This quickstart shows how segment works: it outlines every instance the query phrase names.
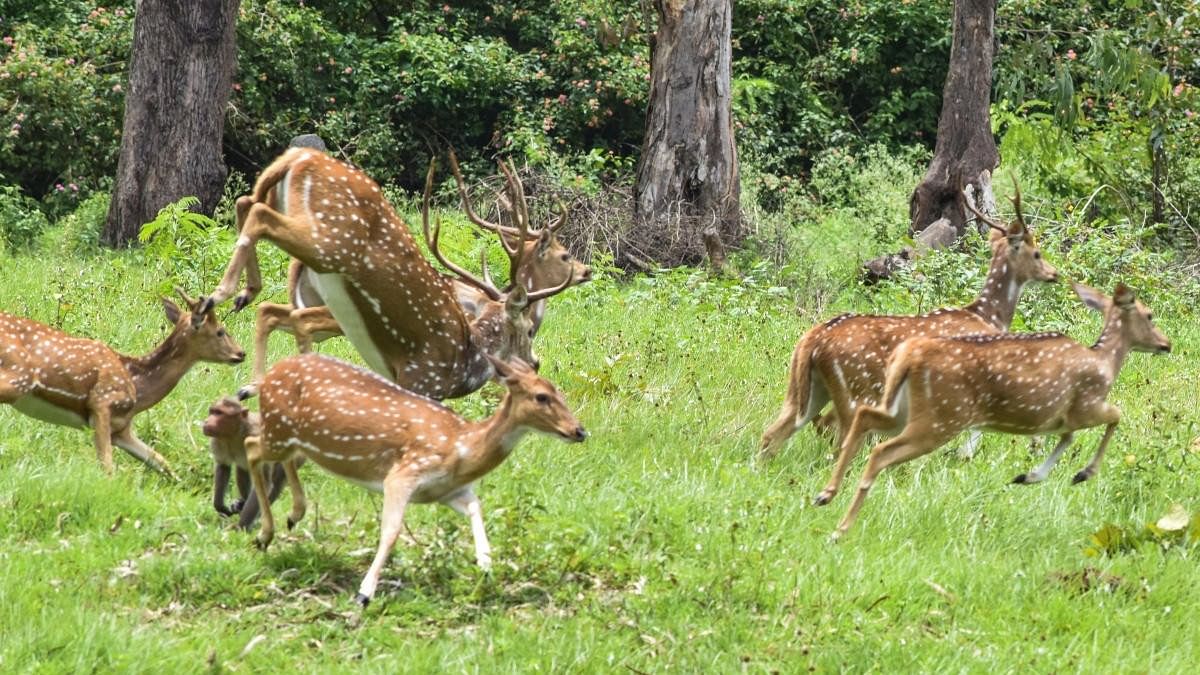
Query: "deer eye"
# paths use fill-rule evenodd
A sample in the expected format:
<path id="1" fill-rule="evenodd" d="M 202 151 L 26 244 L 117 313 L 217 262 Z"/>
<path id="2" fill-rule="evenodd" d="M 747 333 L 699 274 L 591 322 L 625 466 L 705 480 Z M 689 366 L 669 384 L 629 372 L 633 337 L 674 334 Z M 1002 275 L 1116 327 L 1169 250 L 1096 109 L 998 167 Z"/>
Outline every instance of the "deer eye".
<path id="1" fill-rule="evenodd" d="M 1034 258 L 1040 260 L 1042 257 L 1042 253 L 1041 255 L 1040 251 L 1036 251 L 1033 255 Z"/>
<path id="2" fill-rule="evenodd" d="M 225 337 L 227 332 L 223 329 L 219 329 L 216 333 L 217 337 Z"/>
<path id="3" fill-rule="evenodd" d="M 569 253 L 565 253 L 561 255 L 561 260 L 565 262 L 569 261 L 570 259 L 570 255 Z"/>
<path id="4" fill-rule="evenodd" d="M 1153 320 L 1153 314 L 1148 314 L 1147 316 L 1147 320 L 1152 322 Z"/>
<path id="5" fill-rule="evenodd" d="M 548 395 L 544 393 L 540 393 L 535 396 L 536 402 L 540 404 L 544 405 L 548 404 L 550 400 Z"/>

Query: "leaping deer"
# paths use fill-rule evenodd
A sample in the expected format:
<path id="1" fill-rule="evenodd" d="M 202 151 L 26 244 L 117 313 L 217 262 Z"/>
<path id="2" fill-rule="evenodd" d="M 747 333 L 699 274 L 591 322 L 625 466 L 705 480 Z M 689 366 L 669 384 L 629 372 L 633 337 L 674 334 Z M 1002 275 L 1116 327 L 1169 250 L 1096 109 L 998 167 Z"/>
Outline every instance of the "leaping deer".
<path id="1" fill-rule="evenodd" d="M 507 391 L 496 412 L 486 420 L 471 423 L 435 401 L 407 391 L 371 372 L 331 358 L 311 354 L 288 357 L 271 368 L 261 387 L 262 435 L 245 439 L 246 451 L 255 492 L 263 509 L 258 545 L 265 550 L 274 536 L 274 526 L 263 462 L 282 462 L 293 500 L 287 527 L 292 528 L 306 513 L 306 500 L 294 463 L 298 453 L 334 474 L 372 490 L 383 492 L 380 545 L 355 599 L 364 607 L 374 595 L 378 579 L 400 532 L 407 504 L 439 502 L 470 518 L 478 566 L 491 567 L 491 549 L 484 528 L 481 505 L 471 486 L 503 462 L 526 431 L 543 432 L 571 442 L 582 442 L 587 435 L 555 387 L 518 359 L 509 363 L 487 356 Z"/>
<path id="2" fill-rule="evenodd" d="M 1083 482 L 1095 475 L 1122 413 L 1105 399 L 1130 351 L 1169 353 L 1171 343 L 1153 323 L 1150 311 L 1125 284 L 1118 284 L 1111 299 L 1095 289 L 1076 283 L 1074 289 L 1086 306 L 1103 313 L 1106 322 L 1098 341 L 1090 349 L 1059 333 L 1003 334 L 913 338 L 900 345 L 889 362 L 882 406 L 860 408 L 842 447 L 843 455 L 854 456 L 866 432 L 877 430 L 900 432 L 874 447 L 853 500 L 834 534 L 835 539 L 850 529 L 878 473 L 886 468 L 914 459 L 935 450 L 965 429 L 977 428 L 1023 435 L 1060 434 L 1059 443 L 1040 467 L 1013 480 L 1018 484 L 1043 481 L 1070 444 L 1077 430 L 1104 425 L 1105 431 L 1092 461 L 1074 476 L 1073 483 Z M 821 495 L 825 504 L 837 492 L 834 484 Z"/>
<path id="3" fill-rule="evenodd" d="M 375 182 L 359 170 L 311 148 L 289 148 L 259 175 L 249 206 L 243 201 L 239 209 L 240 237 L 223 279 L 201 308 L 206 312 L 233 295 L 243 269 L 247 275 L 247 288 L 238 296 L 235 309 L 248 304 L 260 286 L 254 246 L 263 237 L 278 245 L 312 272 L 309 277 L 336 322 L 371 369 L 415 392 L 438 399 L 459 397 L 476 390 L 493 374 L 485 354 L 534 360 L 530 343 L 530 322 L 525 311 L 527 304 L 565 290 L 571 279 L 556 287 L 528 294 L 519 285 L 501 290 L 448 262 L 436 247 L 436 232 L 432 242 L 435 255 L 463 280 L 475 286 L 489 298 L 479 316 L 468 316 L 458 302 L 452 284 L 427 262 Z M 428 221 L 428 204 L 435 167 L 432 161 L 426 181 L 423 217 Z M 254 395 L 255 384 L 240 391 L 240 396 Z M 258 373 L 266 367 L 260 349 Z"/>
<path id="4" fill-rule="evenodd" d="M 197 361 L 235 364 L 244 361 L 245 354 L 214 315 L 208 313 L 195 325 L 192 320 L 198 303 L 176 289 L 190 311 L 185 312 L 167 297 L 162 299 L 163 309 L 174 329 L 155 350 L 143 357 L 123 356 L 97 340 L 75 337 L 30 319 L 0 313 L 0 403 L 7 403 L 28 416 L 58 425 L 92 429 L 98 458 L 107 474 L 113 470 L 112 448 L 114 444 L 162 474 L 173 475 L 164 458 L 136 436 L 132 424 L 133 417 L 161 401 Z"/>
<path id="5" fill-rule="evenodd" d="M 809 330 L 796 345 L 791 362 L 786 397 L 780 414 L 762 435 L 760 457 L 772 457 L 798 429 L 816 418 L 831 401 L 837 418 L 836 444 L 841 446 L 857 408 L 874 405 L 880 400 L 888 358 L 901 342 L 915 336 L 952 335 L 1005 332 L 1010 326 L 1023 288 L 1031 281 L 1055 282 L 1058 272 L 1043 259 L 1042 254 L 1022 215 L 1019 187 L 1013 197 L 1016 219 L 1006 227 L 975 209 L 968 199 L 965 204 L 991 229 L 992 256 L 988 275 L 977 299 L 966 307 L 940 310 L 917 316 L 841 315 Z M 847 459 L 842 452 L 834 475 L 842 475 Z"/>

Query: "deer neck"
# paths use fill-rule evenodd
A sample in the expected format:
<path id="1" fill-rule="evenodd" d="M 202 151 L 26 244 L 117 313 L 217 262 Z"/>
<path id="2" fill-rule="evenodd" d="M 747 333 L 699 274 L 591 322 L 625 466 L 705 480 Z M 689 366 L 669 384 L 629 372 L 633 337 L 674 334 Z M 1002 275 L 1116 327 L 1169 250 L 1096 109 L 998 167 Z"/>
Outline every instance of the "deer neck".
<path id="1" fill-rule="evenodd" d="M 982 290 L 977 298 L 965 309 L 976 314 L 999 330 L 1006 331 L 1011 325 L 1024 283 L 1017 279 L 1005 256 L 994 256 Z"/>
<path id="2" fill-rule="evenodd" d="M 150 353 L 142 357 L 121 356 L 122 361 L 135 386 L 137 399 L 133 409 L 140 411 L 152 407 L 169 394 L 196 360 L 189 355 L 178 328 L 170 334 L 166 340 Z"/>
<path id="3" fill-rule="evenodd" d="M 1106 320 L 1105 326 L 1097 340 L 1090 349 L 1103 362 L 1109 366 L 1111 379 L 1115 379 L 1131 349 L 1129 342 L 1124 335 L 1123 324 L 1119 314 L 1115 314 Z"/>
<path id="4" fill-rule="evenodd" d="M 527 432 L 527 428 L 516 424 L 512 415 L 512 399 L 507 393 L 496 412 L 490 417 L 482 421 L 470 424 L 469 429 L 458 442 L 457 450 L 460 455 L 459 473 L 464 475 L 469 480 L 474 480 L 495 468 L 507 458 L 515 446 Z"/>

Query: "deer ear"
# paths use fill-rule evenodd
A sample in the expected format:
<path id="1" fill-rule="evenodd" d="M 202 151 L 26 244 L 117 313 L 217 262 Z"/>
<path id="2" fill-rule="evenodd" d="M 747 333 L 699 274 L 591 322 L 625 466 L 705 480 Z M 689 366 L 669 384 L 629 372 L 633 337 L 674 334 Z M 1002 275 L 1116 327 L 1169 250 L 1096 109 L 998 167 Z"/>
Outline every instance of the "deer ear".
<path id="1" fill-rule="evenodd" d="M 1136 299 L 1135 292 L 1122 282 L 1118 282 L 1115 288 L 1113 296 L 1113 302 L 1120 307 L 1128 307 L 1133 305 Z"/>
<path id="2" fill-rule="evenodd" d="M 542 230 L 541 234 L 538 239 L 536 253 L 540 256 L 544 255 L 552 243 L 553 237 L 553 233 L 548 228 Z"/>
<path id="3" fill-rule="evenodd" d="M 171 299 L 164 297 L 161 300 L 165 314 L 168 320 L 173 326 L 178 323 L 182 315 L 182 310 Z"/>
<path id="4" fill-rule="evenodd" d="M 1088 307 L 1101 313 L 1105 312 L 1111 302 L 1107 296 L 1097 290 L 1079 282 L 1071 284 L 1076 293 L 1084 304 Z"/>

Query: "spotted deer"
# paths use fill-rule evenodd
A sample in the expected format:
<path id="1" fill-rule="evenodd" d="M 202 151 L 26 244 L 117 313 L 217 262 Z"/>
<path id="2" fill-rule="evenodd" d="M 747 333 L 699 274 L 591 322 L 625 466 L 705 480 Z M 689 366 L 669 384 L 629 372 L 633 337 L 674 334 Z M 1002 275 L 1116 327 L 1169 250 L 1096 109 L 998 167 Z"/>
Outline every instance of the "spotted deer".
<path id="1" fill-rule="evenodd" d="M 487 356 L 507 391 L 496 412 L 484 421 L 470 422 L 433 400 L 405 390 L 374 373 L 328 357 L 312 354 L 289 357 L 272 366 L 261 388 L 262 435 L 245 440 L 253 487 L 263 508 L 258 545 L 265 550 L 275 533 L 262 463 L 282 462 L 293 500 L 287 527 L 292 528 L 306 513 L 306 499 L 294 463 L 298 454 L 340 477 L 383 494 L 380 543 L 374 559 L 361 584 L 355 600 L 364 607 L 373 596 L 381 573 L 402 527 L 407 504 L 439 502 L 470 518 L 477 564 L 486 569 L 491 565 L 491 550 L 484 527 L 481 505 L 472 485 L 503 462 L 528 430 L 549 434 L 571 442 L 582 442 L 587 435 L 554 386 L 517 358 L 509 363 Z"/>
<path id="2" fill-rule="evenodd" d="M 509 278 L 514 279 L 524 288 L 535 293 L 560 286 L 569 278 L 568 286 L 591 281 L 591 268 L 576 259 L 558 240 L 554 232 L 567 221 L 568 213 L 564 207 L 557 219 L 537 230 L 529 226 L 528 208 L 521 183 L 514 170 L 501 161 L 499 165 L 506 178 L 506 197 L 500 200 L 503 209 L 509 212 L 511 221 L 520 223 L 521 227 L 504 226 L 479 218 L 472 210 L 455 155 L 451 151 L 449 158 L 469 220 L 488 231 L 496 233 L 510 260 Z M 278 329 L 294 335 L 299 353 L 310 352 L 312 344 L 343 334 L 340 327 L 317 290 L 314 274 L 299 261 L 293 259 L 289 267 L 287 288 L 289 304 L 263 303 L 259 305 L 255 345 L 257 382 L 265 371 L 265 362 L 258 363 L 265 355 L 270 334 Z M 456 298 L 470 319 L 477 320 L 489 307 L 490 297 L 474 285 L 454 275 L 446 275 L 454 285 Z M 530 339 L 536 334 L 544 317 L 546 298 L 531 301 L 528 311 L 533 324 Z M 239 211 L 245 212 L 253 202 L 251 196 L 239 199 Z M 254 387 L 242 389 L 243 398 L 253 395 Z"/>
<path id="3" fill-rule="evenodd" d="M 310 148 L 289 148 L 260 174 L 249 202 L 239 204 L 240 236 L 222 281 L 203 305 L 204 312 L 233 296 L 243 270 L 248 283 L 235 302 L 235 309 L 248 305 L 261 285 L 254 248 L 260 238 L 272 241 L 307 268 L 311 280 L 333 319 L 371 369 L 415 392 L 438 399 L 461 397 L 479 388 L 494 373 L 484 354 L 533 360 L 527 304 L 562 291 L 568 284 L 530 294 L 518 285 L 501 290 L 449 263 L 447 267 L 488 296 L 487 306 L 476 316 L 468 316 L 458 302 L 452 284 L 429 264 L 375 182 L 358 169 Z M 431 162 L 426 182 L 423 215 L 428 230 L 428 204 L 435 167 Z M 257 392 L 257 380 L 238 394 L 244 398 Z M 266 368 L 261 348 L 256 356 L 257 373 Z"/>
<path id="4" fill-rule="evenodd" d="M 97 456 L 107 474 L 113 470 L 112 445 L 116 445 L 155 470 L 174 476 L 164 458 L 136 436 L 132 423 L 134 416 L 154 406 L 171 392 L 188 370 L 199 361 L 234 364 L 244 361 L 245 354 L 214 315 L 205 315 L 197 325 L 192 322 L 198 303 L 176 289 L 190 311 L 186 312 L 169 299 L 162 298 L 162 305 L 173 330 L 155 350 L 142 357 L 121 355 L 98 340 L 76 337 L 29 319 L 0 313 L 0 403 L 7 403 L 28 416 L 57 425 L 93 429 Z"/>
<path id="5" fill-rule="evenodd" d="M 1046 262 L 1022 215 L 1019 188 L 1014 195 L 1015 219 L 1006 227 L 978 211 L 967 199 L 966 205 L 990 228 L 991 264 L 982 290 L 974 301 L 963 308 L 943 309 L 917 316 L 841 315 L 809 330 L 797 344 L 792 357 L 786 397 L 780 414 L 762 435 L 760 457 L 775 456 L 794 432 L 811 421 L 831 402 L 837 421 L 836 445 L 840 445 L 848 430 L 856 409 L 876 404 L 882 392 L 887 359 L 897 346 L 909 337 L 1004 332 L 1010 326 L 1023 288 L 1031 281 L 1055 282 L 1058 272 Z"/>
<path id="6" fill-rule="evenodd" d="M 1013 480 L 1017 483 L 1036 483 L 1044 480 L 1079 430 L 1104 425 L 1105 430 L 1095 454 L 1086 467 L 1074 475 L 1075 484 L 1094 477 L 1121 416 L 1120 409 L 1105 400 L 1130 351 L 1167 353 L 1171 343 L 1153 323 L 1151 312 L 1126 285 L 1118 283 L 1111 299 L 1097 290 L 1075 283 L 1074 289 L 1086 306 L 1104 314 L 1104 327 L 1096 343 L 1089 348 L 1059 333 L 989 334 L 948 337 L 917 337 L 904 342 L 894 353 L 888 365 L 881 407 L 860 407 L 842 447 L 843 455 L 853 457 L 865 434 L 873 430 L 899 432 L 874 447 L 850 507 L 834 533 L 837 539 L 851 527 L 879 471 L 930 453 L 964 430 L 974 428 L 1024 435 L 1058 434 L 1060 440 L 1042 466 Z M 826 504 L 836 495 L 842 475 L 838 473 L 818 498 L 818 504 Z"/>

